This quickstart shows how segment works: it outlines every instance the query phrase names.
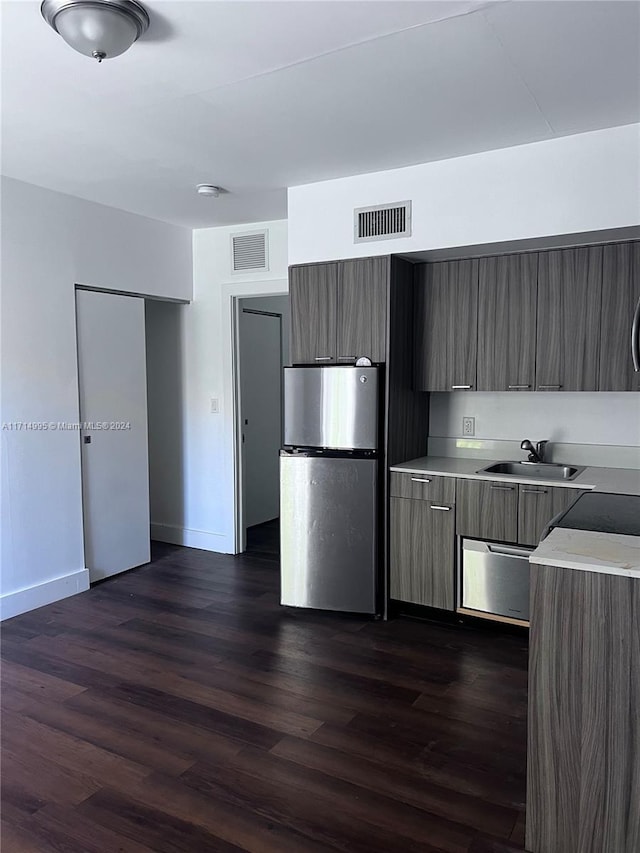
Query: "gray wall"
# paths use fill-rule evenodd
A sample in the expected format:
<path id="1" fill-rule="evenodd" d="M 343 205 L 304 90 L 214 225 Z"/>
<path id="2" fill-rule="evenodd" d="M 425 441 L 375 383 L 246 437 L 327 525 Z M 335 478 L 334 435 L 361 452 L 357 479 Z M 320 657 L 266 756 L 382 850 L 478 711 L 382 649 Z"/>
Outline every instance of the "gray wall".
<path id="1" fill-rule="evenodd" d="M 454 392 L 431 394 L 429 445 L 429 453 L 462 452 L 471 456 L 485 449 L 492 455 L 491 441 L 499 451 L 502 442 L 519 442 L 525 437 L 534 440 L 547 439 L 563 451 L 566 458 L 561 460 L 582 462 L 584 452 L 592 465 L 640 467 L 640 394 L 607 392 L 541 393 L 502 393 Z M 456 446 L 462 439 L 462 416 L 475 417 L 475 437 L 469 440 L 470 445 L 485 443 L 486 447 Z M 580 457 L 568 458 L 574 446 Z"/>

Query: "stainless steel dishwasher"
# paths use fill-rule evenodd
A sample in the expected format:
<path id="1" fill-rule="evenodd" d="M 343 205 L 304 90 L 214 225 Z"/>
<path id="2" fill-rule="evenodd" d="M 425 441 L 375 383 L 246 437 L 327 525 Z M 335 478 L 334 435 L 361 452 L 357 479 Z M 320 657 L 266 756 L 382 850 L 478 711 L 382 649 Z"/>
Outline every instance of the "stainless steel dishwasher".
<path id="1" fill-rule="evenodd" d="M 462 539 L 462 559 L 460 583 L 460 603 L 462 608 L 524 621 L 529 621 L 529 557 L 534 549 L 469 539 Z"/>

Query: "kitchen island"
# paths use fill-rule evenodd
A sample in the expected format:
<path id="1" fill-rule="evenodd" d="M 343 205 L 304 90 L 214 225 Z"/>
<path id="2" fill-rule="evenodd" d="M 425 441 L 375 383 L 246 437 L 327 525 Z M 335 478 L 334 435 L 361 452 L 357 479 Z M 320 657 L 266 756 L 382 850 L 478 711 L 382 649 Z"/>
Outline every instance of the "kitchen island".
<path id="1" fill-rule="evenodd" d="M 640 849 L 640 537 L 555 528 L 531 555 L 531 590 L 526 849 L 532 853 L 637 853 Z"/>

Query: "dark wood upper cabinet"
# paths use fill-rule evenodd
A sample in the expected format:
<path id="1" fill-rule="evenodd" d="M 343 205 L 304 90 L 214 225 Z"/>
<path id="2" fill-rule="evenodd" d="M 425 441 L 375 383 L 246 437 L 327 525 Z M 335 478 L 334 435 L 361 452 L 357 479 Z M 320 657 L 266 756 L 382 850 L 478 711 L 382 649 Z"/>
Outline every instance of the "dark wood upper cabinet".
<path id="1" fill-rule="evenodd" d="M 478 343 L 477 391 L 533 391 L 535 386 L 537 286 L 538 266 L 538 253 L 530 253 L 484 258 L 479 261 Z"/>
<path id="2" fill-rule="evenodd" d="M 290 267 L 289 280 L 291 307 L 291 360 L 293 364 L 353 364 L 358 356 L 367 356 L 374 362 L 384 362 L 386 357 L 387 296 L 390 279 L 390 256 Z"/>
<path id="3" fill-rule="evenodd" d="M 632 350 L 632 329 L 634 318 L 640 314 L 640 242 L 634 242 L 603 246 L 603 275 L 600 352 L 599 391 L 640 391 L 640 373 L 634 370 Z M 640 348 L 639 331 L 636 327 L 634 346 Z M 640 358 L 637 348 L 635 357 Z"/>
<path id="4" fill-rule="evenodd" d="M 536 377 L 536 391 L 590 391 L 598 389 L 600 342 L 600 316 L 602 296 L 602 246 L 567 249 L 539 253 L 537 317 Z"/>
<path id="5" fill-rule="evenodd" d="M 417 323 L 416 340 L 417 355 L 416 372 L 416 388 L 426 391 L 474 390 L 476 386 L 478 296 L 478 261 L 474 259 L 418 265 L 416 274 L 418 278 L 416 319 Z"/>
<path id="6" fill-rule="evenodd" d="M 290 307 L 291 311 L 291 339 L 290 344 L 292 364 L 307 363 L 330 364 L 336 363 L 336 327 L 338 280 L 338 263 L 331 263 L 296 267 L 292 267 L 289 272 Z"/>
<path id="7" fill-rule="evenodd" d="M 390 260 L 389 256 L 344 261 L 340 265 L 340 276 L 338 284 L 337 315 L 337 361 L 344 364 L 353 363 L 356 357 L 367 356 L 375 363 L 386 361 L 386 334 L 387 300 Z"/>

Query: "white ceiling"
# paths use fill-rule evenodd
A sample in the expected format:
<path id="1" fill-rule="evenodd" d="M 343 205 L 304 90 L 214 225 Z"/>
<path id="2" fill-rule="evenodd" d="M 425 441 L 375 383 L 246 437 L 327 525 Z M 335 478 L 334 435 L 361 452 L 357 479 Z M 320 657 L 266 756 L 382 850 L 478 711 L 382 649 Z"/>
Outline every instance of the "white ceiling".
<path id="1" fill-rule="evenodd" d="M 640 120 L 640 2 L 608 0 L 522 0 L 494 3 L 441 0 L 337 0 L 146 2 L 152 22 L 149 32 L 122 57 L 99 64 L 74 52 L 46 24 L 33 0 L 2 0 L 2 173 L 25 181 L 165 221 L 195 227 L 286 217 L 286 186 L 478 152 Z M 198 197 L 193 189 L 199 181 L 220 184 L 230 192 L 215 201 Z"/>

